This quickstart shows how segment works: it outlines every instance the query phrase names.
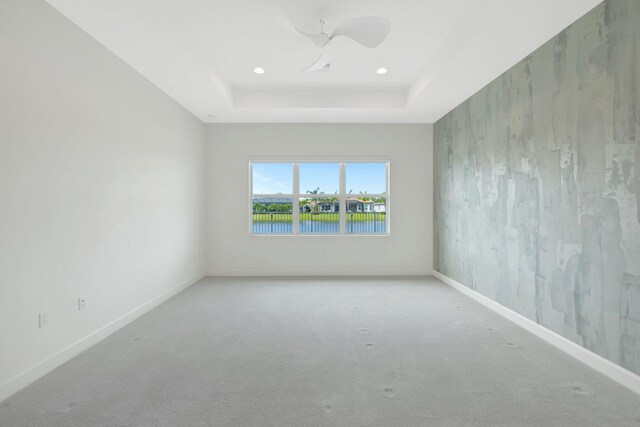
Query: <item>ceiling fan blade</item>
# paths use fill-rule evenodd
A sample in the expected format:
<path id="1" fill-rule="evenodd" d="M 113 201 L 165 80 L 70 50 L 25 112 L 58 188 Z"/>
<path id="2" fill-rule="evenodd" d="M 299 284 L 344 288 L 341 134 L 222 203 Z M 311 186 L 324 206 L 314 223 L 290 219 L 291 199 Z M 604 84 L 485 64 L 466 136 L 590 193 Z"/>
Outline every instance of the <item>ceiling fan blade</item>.
<path id="1" fill-rule="evenodd" d="M 330 39 L 341 36 L 348 37 L 364 46 L 368 48 L 374 48 L 383 42 L 389 33 L 391 24 L 388 19 L 381 17 L 361 17 L 348 20 L 337 26 L 331 34 Z"/>
<path id="2" fill-rule="evenodd" d="M 323 33 L 318 33 L 314 34 L 302 32 L 303 31 L 297 31 L 302 35 L 303 35 L 311 40 L 316 46 L 320 47 L 324 47 L 330 40 L 329 36 L 327 34 Z"/>
<path id="3" fill-rule="evenodd" d="M 321 55 L 314 63 L 307 67 L 301 71 L 328 71 L 328 67 L 330 66 L 331 56 L 329 50 L 324 49 Z"/>
<path id="4" fill-rule="evenodd" d="M 329 40 L 329 35 L 322 33 L 309 33 L 302 30 L 296 25 L 292 17 L 280 0 L 266 0 L 266 3 L 274 12 L 280 27 L 289 33 L 291 33 L 304 36 L 311 40 L 313 44 L 319 47 L 326 45 Z"/>

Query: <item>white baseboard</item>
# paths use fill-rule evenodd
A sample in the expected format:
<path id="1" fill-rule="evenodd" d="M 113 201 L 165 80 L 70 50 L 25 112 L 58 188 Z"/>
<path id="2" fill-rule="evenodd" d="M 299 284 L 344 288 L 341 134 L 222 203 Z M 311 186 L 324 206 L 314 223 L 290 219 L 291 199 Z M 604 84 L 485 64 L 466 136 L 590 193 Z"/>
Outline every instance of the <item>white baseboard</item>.
<path id="1" fill-rule="evenodd" d="M 0 401 L 2 401 L 45 375 L 87 349 L 151 310 L 203 278 L 203 277 L 186 282 L 157 297 L 150 300 L 79 340 L 62 349 L 48 358 L 31 367 L 0 385 Z"/>
<path id="2" fill-rule="evenodd" d="M 366 270 L 337 271 L 333 270 L 276 270 L 272 271 L 260 270 L 255 271 L 247 270 L 217 270 L 208 274 L 208 276 L 215 277 L 320 277 L 324 276 L 335 277 L 398 277 L 402 276 L 411 277 L 423 277 L 432 275 L 431 270 L 382 270 L 378 271 Z"/>
<path id="3" fill-rule="evenodd" d="M 488 308 L 569 355 L 636 393 L 640 394 L 640 376 L 598 355 L 570 340 L 521 315 L 486 297 L 456 281 L 434 270 L 433 276 Z"/>

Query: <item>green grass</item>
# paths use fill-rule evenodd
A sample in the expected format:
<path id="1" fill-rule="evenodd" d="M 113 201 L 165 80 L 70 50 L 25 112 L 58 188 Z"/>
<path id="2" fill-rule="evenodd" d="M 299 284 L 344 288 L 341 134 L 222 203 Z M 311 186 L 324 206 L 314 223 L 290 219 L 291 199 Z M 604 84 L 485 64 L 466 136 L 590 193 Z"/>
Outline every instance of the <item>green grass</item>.
<path id="1" fill-rule="evenodd" d="M 346 217 L 347 221 L 374 221 L 374 217 L 378 221 L 384 221 L 386 217 L 386 213 L 372 213 L 351 213 L 347 212 Z"/>
<path id="2" fill-rule="evenodd" d="M 258 214 L 254 213 L 253 216 L 253 222 L 258 222 L 256 223 L 262 222 L 285 223 L 290 223 L 292 219 L 291 214 L 275 213 L 272 214 L 268 213 L 262 213 Z"/>
<path id="3" fill-rule="evenodd" d="M 257 214 L 253 213 L 253 222 L 259 223 L 262 222 L 285 223 L 290 223 L 292 219 L 291 214 L 275 213 L 263 213 Z M 329 222 L 339 222 L 339 213 L 300 213 L 300 221 Z M 357 213 L 347 213 L 346 216 L 347 221 L 363 222 L 376 220 L 383 221 L 387 218 L 385 213 Z"/>
<path id="4" fill-rule="evenodd" d="M 339 222 L 339 213 L 300 213 L 300 220 L 303 221 L 309 221 L 309 220 L 317 222 Z"/>

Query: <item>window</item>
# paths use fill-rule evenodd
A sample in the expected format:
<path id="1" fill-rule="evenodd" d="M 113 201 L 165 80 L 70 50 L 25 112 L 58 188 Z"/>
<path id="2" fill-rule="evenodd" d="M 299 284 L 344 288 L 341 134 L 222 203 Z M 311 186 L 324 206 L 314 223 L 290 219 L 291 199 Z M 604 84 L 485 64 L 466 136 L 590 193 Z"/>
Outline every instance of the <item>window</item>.
<path id="1" fill-rule="evenodd" d="M 388 180 L 389 162 L 257 162 L 250 162 L 251 190 L 250 214 L 251 234 L 259 235 L 388 235 Z"/>

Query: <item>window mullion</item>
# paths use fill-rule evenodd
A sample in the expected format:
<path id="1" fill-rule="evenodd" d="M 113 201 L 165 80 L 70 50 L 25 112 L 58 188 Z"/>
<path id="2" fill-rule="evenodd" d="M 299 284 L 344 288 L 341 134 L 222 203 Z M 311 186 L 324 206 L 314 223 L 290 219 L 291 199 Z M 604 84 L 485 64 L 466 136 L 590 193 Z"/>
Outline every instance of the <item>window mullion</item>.
<path id="1" fill-rule="evenodd" d="M 250 234 L 254 234 L 253 221 L 254 223 L 253 206 L 253 163 L 249 161 L 249 174 L 248 178 L 249 182 L 249 199 L 248 210 L 249 228 Z"/>
<path id="2" fill-rule="evenodd" d="M 299 163 L 293 163 L 293 189 L 292 212 L 292 234 L 299 234 L 299 227 L 300 223 L 299 218 L 300 210 L 299 203 L 300 205 L 299 186 Z"/>
<path id="3" fill-rule="evenodd" d="M 346 168 L 345 163 L 339 163 L 339 209 L 340 213 L 339 217 L 340 227 L 340 234 L 345 234 L 346 228 L 346 179 L 345 172 Z"/>

